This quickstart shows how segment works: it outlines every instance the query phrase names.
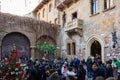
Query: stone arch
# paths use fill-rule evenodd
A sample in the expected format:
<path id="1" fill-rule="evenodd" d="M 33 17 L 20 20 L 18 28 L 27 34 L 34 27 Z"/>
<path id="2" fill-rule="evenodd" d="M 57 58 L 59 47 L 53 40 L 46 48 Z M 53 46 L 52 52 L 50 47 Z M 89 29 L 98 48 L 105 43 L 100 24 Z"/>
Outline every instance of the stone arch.
<path id="1" fill-rule="evenodd" d="M 20 58 L 24 58 L 29 59 L 31 56 L 30 45 L 30 41 L 27 36 L 22 33 L 18 32 L 12 32 L 7 34 L 3 37 L 2 41 L 1 52 L 1 58 L 3 59 L 5 57 L 9 57 L 10 54 L 13 49 L 13 45 L 15 45 L 16 49 L 17 51 L 18 49 L 20 53 L 19 53 L 18 57 Z"/>
<path id="2" fill-rule="evenodd" d="M 55 46 L 57 46 L 56 41 L 54 40 L 55 39 L 48 35 L 42 35 L 42 37 L 41 35 L 37 41 L 37 44 L 44 42 L 50 43 L 51 44 Z M 42 52 L 37 49 L 36 52 L 38 53 L 36 57 L 37 58 L 42 58 L 43 57 L 45 52 Z M 54 58 L 54 55 L 52 54 L 47 54 L 46 58 L 47 57 L 49 59 Z"/>
<path id="3" fill-rule="evenodd" d="M 100 43 L 101 47 L 101 56 L 103 63 L 105 58 L 103 57 L 105 56 L 104 53 L 104 41 L 101 36 L 95 35 L 91 36 L 89 39 L 88 37 L 86 48 L 86 55 L 85 56 L 87 60 L 88 56 L 91 56 L 90 52 L 91 54 L 91 45 L 92 45 L 94 41 L 98 41 Z"/>
<path id="4" fill-rule="evenodd" d="M 52 44 L 55 45 L 56 45 L 56 41 L 50 36 L 46 35 L 42 35 L 42 37 L 41 35 L 37 41 L 37 43 L 43 42 L 47 42 Z"/>

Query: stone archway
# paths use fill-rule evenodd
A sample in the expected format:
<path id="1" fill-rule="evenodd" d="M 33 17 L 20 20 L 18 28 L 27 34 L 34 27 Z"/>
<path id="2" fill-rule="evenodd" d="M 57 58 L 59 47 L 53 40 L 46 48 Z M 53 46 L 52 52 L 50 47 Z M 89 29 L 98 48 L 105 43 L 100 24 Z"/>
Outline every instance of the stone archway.
<path id="1" fill-rule="evenodd" d="M 43 42 L 47 42 L 52 44 L 55 45 L 56 45 L 56 41 L 50 36 L 46 35 L 42 35 L 38 40 L 37 43 Z"/>
<path id="2" fill-rule="evenodd" d="M 52 45 L 56 47 L 57 45 L 55 40 L 53 40 L 55 39 L 50 36 L 46 35 L 42 35 L 37 41 L 37 44 L 44 43 L 45 42 Z M 46 58 L 51 59 L 52 59 L 56 56 L 48 52 L 43 52 L 37 49 L 38 50 L 36 50 L 38 54 L 37 58 L 42 58 L 46 53 Z"/>
<path id="3" fill-rule="evenodd" d="M 19 50 L 19 56 L 18 54 L 19 58 L 25 59 L 29 59 L 31 57 L 30 46 L 30 42 L 28 38 L 23 34 L 18 32 L 13 32 L 8 34 L 2 39 L 1 54 L 1 58 L 3 59 L 5 57 L 9 57 L 9 54 L 10 56 L 12 49 L 13 51 L 14 46 L 16 49 L 17 50 Z"/>
<path id="4" fill-rule="evenodd" d="M 102 36 L 94 35 L 90 37 L 87 42 L 86 47 L 86 56 L 85 54 L 86 60 L 89 56 L 93 56 L 91 54 L 91 46 L 93 46 L 91 45 L 96 46 L 92 44 L 95 42 L 96 40 L 99 44 L 100 49 L 101 51 L 100 50 L 101 54 L 101 58 L 104 63 L 104 58 L 105 60 L 104 55 L 105 57 L 104 52 L 104 48 L 105 44 L 104 46 L 104 40 L 100 37 Z"/>

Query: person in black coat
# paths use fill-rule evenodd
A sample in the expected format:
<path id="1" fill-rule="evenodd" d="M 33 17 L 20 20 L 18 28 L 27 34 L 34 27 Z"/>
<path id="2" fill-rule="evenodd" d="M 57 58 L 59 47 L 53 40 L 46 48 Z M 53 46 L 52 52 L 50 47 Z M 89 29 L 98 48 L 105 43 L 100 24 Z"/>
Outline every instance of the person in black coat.
<path id="1" fill-rule="evenodd" d="M 104 74 L 102 70 L 98 68 L 98 64 L 94 63 L 92 66 L 93 72 L 93 80 L 95 80 L 97 76 L 98 78 L 100 76 L 105 78 L 104 75 Z"/>
<path id="2" fill-rule="evenodd" d="M 34 73 L 35 71 L 35 76 L 34 80 L 42 80 L 42 75 L 43 73 L 41 69 L 40 70 L 40 65 L 39 61 L 36 61 L 35 66 Z"/>
<path id="3" fill-rule="evenodd" d="M 35 76 L 35 67 L 32 60 L 29 60 L 27 64 L 28 68 L 27 70 L 26 68 L 26 74 L 30 76 L 26 79 L 28 80 L 37 80 Z"/>
<path id="4" fill-rule="evenodd" d="M 87 76 L 90 77 L 92 76 L 92 65 L 93 63 L 91 58 L 89 56 L 86 62 L 87 70 Z"/>
<path id="5" fill-rule="evenodd" d="M 85 80 L 86 72 L 86 71 L 83 67 L 82 63 L 80 63 L 78 67 L 77 76 L 77 80 Z"/>
<path id="6" fill-rule="evenodd" d="M 106 78 L 113 77 L 113 69 L 111 65 L 112 64 L 107 64 L 106 69 Z"/>

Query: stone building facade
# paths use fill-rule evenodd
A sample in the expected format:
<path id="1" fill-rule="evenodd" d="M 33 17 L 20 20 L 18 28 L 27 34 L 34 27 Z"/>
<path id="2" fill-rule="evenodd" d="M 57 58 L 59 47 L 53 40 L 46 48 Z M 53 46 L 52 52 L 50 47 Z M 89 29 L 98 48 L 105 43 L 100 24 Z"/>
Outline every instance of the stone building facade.
<path id="1" fill-rule="evenodd" d="M 61 34 L 60 32 L 61 38 L 60 42 L 61 44 L 61 49 L 60 47 L 61 53 L 61 57 L 66 57 L 70 59 L 77 56 L 78 57 L 81 59 L 87 59 L 87 57 L 92 56 L 96 57 L 96 54 L 100 55 L 103 61 L 107 60 L 109 58 L 115 57 L 119 58 L 120 56 L 120 38 L 119 40 L 120 34 L 120 27 L 119 29 L 120 23 L 120 16 L 119 18 L 120 12 L 120 0 L 47 0 L 49 2 L 43 2 L 46 0 L 41 0 L 43 1 L 38 5 L 34 11 L 33 11 L 40 20 L 42 20 L 53 23 L 55 23 L 55 19 L 57 18 L 58 19 L 58 23 L 61 27 Z M 50 4 L 54 5 L 55 3 L 56 7 L 52 7 L 51 13 L 50 11 L 49 13 L 50 5 Z M 45 17 L 43 20 L 43 15 L 43 13 Z"/>
<path id="2" fill-rule="evenodd" d="M 38 5 L 33 11 L 34 15 L 36 15 L 36 19 L 45 21 L 50 23 L 59 24 L 59 22 L 60 18 L 59 20 L 60 16 L 59 12 L 56 7 L 57 5 L 57 0 L 41 0 L 41 1 Z"/>

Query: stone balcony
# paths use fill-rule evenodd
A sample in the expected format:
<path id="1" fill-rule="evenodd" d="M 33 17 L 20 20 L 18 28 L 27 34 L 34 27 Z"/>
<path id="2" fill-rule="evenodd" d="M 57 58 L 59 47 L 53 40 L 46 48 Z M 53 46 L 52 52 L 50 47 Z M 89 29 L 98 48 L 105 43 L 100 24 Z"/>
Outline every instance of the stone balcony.
<path id="1" fill-rule="evenodd" d="M 76 33 L 80 35 L 81 37 L 82 35 L 82 28 L 83 20 L 77 19 L 78 18 L 72 20 L 72 21 L 65 24 L 65 28 L 64 29 L 66 33 L 67 31 L 68 36 L 72 36 L 71 35 Z"/>
<path id="2" fill-rule="evenodd" d="M 67 7 L 72 3 L 77 1 L 79 0 L 58 0 L 57 3 L 57 9 L 62 10 Z"/>

